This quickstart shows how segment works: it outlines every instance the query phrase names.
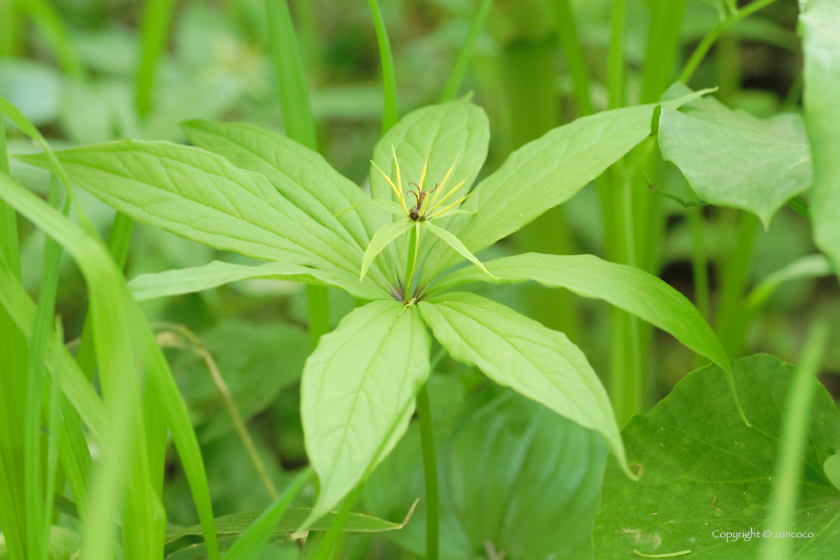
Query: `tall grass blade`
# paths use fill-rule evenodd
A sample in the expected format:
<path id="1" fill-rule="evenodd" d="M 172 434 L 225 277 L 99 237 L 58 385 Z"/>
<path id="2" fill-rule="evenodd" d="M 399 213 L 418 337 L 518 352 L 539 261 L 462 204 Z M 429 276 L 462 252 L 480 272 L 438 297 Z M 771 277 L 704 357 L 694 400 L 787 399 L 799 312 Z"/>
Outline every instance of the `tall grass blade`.
<path id="1" fill-rule="evenodd" d="M 382 133 L 383 135 L 399 120 L 398 113 L 395 70 L 393 56 L 387 32 L 377 0 L 368 0 L 373 17 L 380 54 L 383 79 L 384 106 L 383 111 Z"/>

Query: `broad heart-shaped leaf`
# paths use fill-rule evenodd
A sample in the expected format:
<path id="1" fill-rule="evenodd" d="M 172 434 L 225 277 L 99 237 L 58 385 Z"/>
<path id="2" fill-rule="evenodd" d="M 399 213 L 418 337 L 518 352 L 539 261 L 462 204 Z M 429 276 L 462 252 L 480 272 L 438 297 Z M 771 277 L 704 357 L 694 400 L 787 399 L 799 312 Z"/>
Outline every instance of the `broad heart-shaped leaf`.
<path id="1" fill-rule="evenodd" d="M 630 461 L 641 465 L 641 481 L 628 485 L 614 460 L 609 459 L 604 481 L 601 510 L 596 519 L 594 533 L 596 557 L 606 560 L 635 557 L 634 550 L 651 555 L 691 550 L 689 558 L 724 559 L 756 558 L 766 538 L 728 540 L 715 535 L 763 530 L 769 504 L 787 394 L 795 368 L 769 355 L 757 355 L 733 361 L 735 380 L 754 428 L 747 428 L 730 410 L 728 388 L 721 368 L 711 365 L 689 374 L 650 413 L 632 418 L 622 432 Z M 835 558 L 840 537 L 840 491 L 829 482 L 822 465 L 840 449 L 840 417 L 830 396 L 815 378 L 811 381 L 816 386 L 804 456 L 804 466 L 799 504 L 790 532 L 814 533 L 812 538 L 792 538 L 793 558 L 807 559 Z"/>
<path id="2" fill-rule="evenodd" d="M 468 211 L 477 211 L 474 215 L 461 215 L 454 218 L 448 228 L 474 254 L 489 246 L 496 241 L 516 231 L 548 210 L 568 200 L 587 184 L 596 178 L 651 133 L 651 123 L 657 105 L 652 104 L 604 112 L 578 119 L 569 124 L 556 128 L 514 152 L 498 170 L 475 187 L 472 195 L 461 207 Z M 420 285 L 425 285 L 440 272 L 457 263 L 461 257 L 452 249 L 438 242 L 430 253 L 420 278 Z M 663 104 L 674 108 L 706 92 L 698 92 Z"/>
<path id="3" fill-rule="evenodd" d="M 507 386 L 583 426 L 601 432 L 620 461 L 624 465 L 624 449 L 610 402 L 605 389 L 584 355 L 563 333 L 551 330 L 503 305 L 473 294 L 454 292 L 420 302 L 419 307 L 423 318 L 432 329 L 437 339 L 449 352 L 454 359 L 477 367 L 495 382 Z"/>
<path id="4" fill-rule="evenodd" d="M 552 255 L 529 253 L 486 262 L 484 267 L 498 279 L 493 279 L 475 266 L 466 267 L 449 275 L 433 288 L 433 293 L 477 281 L 496 283 L 516 283 L 534 281 L 551 288 L 565 288 L 584 297 L 601 299 L 641 318 L 672 335 L 688 347 L 729 370 L 729 360 L 715 333 L 688 299 L 659 278 L 636 268 L 606 261 L 592 255 Z"/>
<path id="5" fill-rule="evenodd" d="M 830 258 L 840 274 L 840 161 L 837 156 L 840 151 L 840 100 L 840 20 L 840 7 L 832 0 L 809 0 L 800 18 L 803 32 L 803 47 L 805 60 L 803 102 L 805 109 L 806 125 L 813 152 L 815 177 L 810 206 L 814 227 L 814 237 L 817 244 Z"/>
<path id="6" fill-rule="evenodd" d="M 334 269 L 326 271 L 283 262 L 272 262 L 255 266 L 241 265 L 218 261 L 214 261 L 204 266 L 140 275 L 132 279 L 128 285 L 138 301 L 197 292 L 214 288 L 233 282 L 247 279 L 262 278 L 304 282 L 309 284 L 338 287 L 347 291 L 353 296 L 368 300 L 381 299 L 385 294 L 382 290 L 368 283 L 360 283 L 357 275 Z"/>
<path id="7" fill-rule="evenodd" d="M 441 509 L 441 560 L 456 560 L 485 557 L 489 541 L 499 555 L 520 560 L 543 560 L 550 558 L 581 560 L 592 558 L 591 527 L 599 505 L 600 487 L 608 448 L 600 436 L 511 391 L 494 387 L 493 396 L 487 401 L 483 395 L 469 400 L 467 412 L 457 417 L 455 433 L 448 437 L 446 426 L 436 430 Z M 363 493 L 365 507 L 375 515 L 396 519 L 424 491 L 423 472 L 419 426 L 414 424 L 388 458 L 384 460 L 366 483 Z M 425 505 L 422 499 L 413 518 L 403 530 L 389 533 L 387 537 L 420 558 L 425 552 Z M 430 388 L 435 413 L 440 408 L 431 378 Z"/>
<path id="8" fill-rule="evenodd" d="M 260 173 L 266 177 L 277 190 L 303 211 L 344 240 L 357 251 L 364 251 L 377 228 L 387 220 L 377 208 L 359 207 L 354 211 L 335 216 L 347 208 L 364 203 L 368 198 L 358 186 L 334 170 L 320 154 L 278 133 L 245 123 L 224 123 L 200 120 L 181 123 L 181 127 L 195 145 L 222 156 L 239 168 Z"/>
<path id="9" fill-rule="evenodd" d="M 341 499 L 387 455 L 405 431 L 414 409 L 414 400 L 429 371 L 430 337 L 417 309 L 391 300 L 380 300 L 356 309 L 343 319 L 336 330 L 322 338 L 317 348 L 306 362 L 301 385 L 301 413 L 307 454 L 320 482 L 320 494 L 307 524 L 323 515 Z"/>
<path id="10" fill-rule="evenodd" d="M 781 119 L 788 119 L 783 115 L 771 121 L 762 121 L 742 111 L 731 111 L 713 98 L 702 98 L 684 106 L 678 111 L 667 108 L 662 109 L 658 136 L 660 148 L 665 159 L 671 161 L 682 171 L 694 191 L 706 202 L 743 209 L 756 214 L 767 227 L 773 214 L 789 200 L 807 189 L 812 184 L 813 172 L 810 148 L 805 138 L 794 138 L 782 134 Z M 679 95 L 691 90 L 679 83 L 665 95 Z"/>
<path id="11" fill-rule="evenodd" d="M 67 170 L 72 180 L 111 206 L 138 221 L 162 228 L 183 237 L 223 250 L 229 250 L 261 259 L 312 265 L 325 270 L 338 269 L 353 272 L 360 268 L 362 250 L 352 250 L 342 239 L 307 215 L 276 190 L 263 175 L 237 168 L 225 159 L 204 150 L 162 142 L 145 142 L 126 140 L 67 150 L 56 154 Z M 26 156 L 18 159 L 42 167 L 48 167 L 44 156 Z M 373 275 L 373 280 L 385 286 L 384 277 Z"/>

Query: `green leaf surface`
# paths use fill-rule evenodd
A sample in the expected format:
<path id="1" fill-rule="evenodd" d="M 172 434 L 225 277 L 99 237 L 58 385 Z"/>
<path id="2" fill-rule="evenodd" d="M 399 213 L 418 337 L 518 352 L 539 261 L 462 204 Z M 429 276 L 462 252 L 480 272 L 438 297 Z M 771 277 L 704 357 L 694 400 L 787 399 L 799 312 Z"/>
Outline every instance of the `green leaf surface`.
<path id="1" fill-rule="evenodd" d="M 351 513 L 342 527 L 342 531 L 370 533 L 397 530 L 401 528 L 402 524 L 389 521 L 365 514 Z M 245 532 L 260 516 L 263 512 L 255 511 L 238 513 L 220 517 L 216 519 L 217 536 L 221 537 L 237 535 Z M 294 532 L 312 512 L 312 508 L 288 508 L 272 531 L 272 538 L 281 538 L 288 539 L 290 534 Z M 190 527 L 168 531 L 166 537 L 166 542 L 170 543 L 185 536 L 203 536 L 200 524 Z M 329 512 L 311 525 L 310 531 L 327 531 L 333 519 L 339 513 Z"/>
<path id="2" fill-rule="evenodd" d="M 296 281 L 317 285 L 338 287 L 347 291 L 355 297 L 369 300 L 380 299 L 387 293 L 369 282 L 360 283 L 356 275 L 337 270 L 325 271 L 284 262 L 272 262 L 256 266 L 240 265 L 219 261 L 214 261 L 204 266 L 167 271 L 159 273 L 138 275 L 129 282 L 129 287 L 138 301 L 142 301 L 162 297 L 198 292 L 218 287 L 233 282 L 257 278 Z"/>
<path id="3" fill-rule="evenodd" d="M 81 536 L 69 528 L 54 525 L 49 528 L 48 554 L 45 556 L 50 560 L 70 560 L 73 554 L 77 552 L 81 546 L 82 542 Z M 1 533 L 0 536 L 0 560 L 9 560 L 14 558 L 8 554 L 7 545 Z"/>
<path id="4" fill-rule="evenodd" d="M 405 431 L 414 409 L 414 400 L 429 371 L 430 337 L 417 309 L 391 300 L 383 300 L 370 303 L 353 311 L 343 319 L 336 330 L 322 337 L 318 347 L 306 362 L 301 387 L 301 411 L 307 454 L 320 480 L 320 493 L 307 524 L 317 519 L 337 503 L 387 455 Z"/>
<path id="5" fill-rule="evenodd" d="M 840 8 L 834 0 L 809 0 L 800 19 L 803 35 L 804 65 L 804 88 L 803 97 L 806 125 L 813 152 L 815 177 L 810 206 L 814 224 L 814 237 L 817 244 L 829 257 L 837 268 L 840 264 L 840 160 L 838 156 L 840 149 L 840 66 Z"/>
<path id="6" fill-rule="evenodd" d="M 369 268 L 379 254 L 383 252 L 389 244 L 403 234 L 415 227 L 416 223 L 407 219 L 396 222 L 392 222 L 384 225 L 377 231 L 365 252 L 361 268 L 361 278 L 364 279 Z"/>
<path id="7" fill-rule="evenodd" d="M 757 215 L 767 227 L 773 214 L 789 200 L 807 189 L 814 180 L 810 148 L 807 141 L 790 121 L 790 115 L 781 115 L 769 121 L 763 121 L 743 111 L 732 111 L 715 99 L 701 98 L 684 106 L 678 111 L 663 107 L 659 128 L 659 144 L 664 158 L 674 163 L 682 171 L 694 191 L 706 202 L 747 210 Z M 665 95 L 678 95 L 691 91 L 679 83 Z"/>
<path id="8" fill-rule="evenodd" d="M 463 215 L 453 219 L 449 228 L 472 253 L 477 253 L 498 240 L 516 231 L 548 210 L 568 200 L 582 188 L 628 152 L 651 133 L 651 122 L 657 105 L 644 105 L 635 107 L 603 112 L 576 120 L 569 124 L 556 128 L 514 152 L 497 171 L 477 185 L 471 197 L 462 206 L 465 211 L 478 211 L 472 216 Z M 460 257 L 453 249 L 437 244 L 430 254 L 421 277 L 422 286 L 440 272 L 457 263 Z M 692 98 L 686 97 L 666 102 L 667 106 L 678 107 Z"/>
<path id="9" fill-rule="evenodd" d="M 263 175 L 237 168 L 225 159 L 204 150 L 162 142 L 146 142 L 126 140 L 63 151 L 56 154 L 75 182 L 111 206 L 138 221 L 161 228 L 186 238 L 223 250 L 229 250 L 260 259 L 313 265 L 326 270 L 336 268 L 350 272 L 358 270 L 361 260 L 361 251 L 354 253 L 347 250 L 346 244 L 331 231 L 317 223 L 280 194 Z M 47 160 L 39 155 L 18 158 L 33 165 L 45 167 Z"/>
<path id="10" fill-rule="evenodd" d="M 553 331 L 505 306 L 473 294 L 453 292 L 419 303 L 423 319 L 429 324 L 438 340 L 455 360 L 477 367 L 495 382 L 512 388 L 523 395 L 543 404 L 557 413 L 583 426 L 601 432 L 620 461 L 624 465 L 624 450 L 618 428 L 608 396 L 598 377 L 579 348 L 570 342 L 563 333 Z"/>
<path id="11" fill-rule="evenodd" d="M 471 398 L 464 420 L 459 418 L 453 436 L 438 439 L 441 516 L 441 559 L 448 560 L 482 557 L 488 542 L 501 554 L 521 560 L 542 560 L 553 557 L 579 560 L 592 559 L 591 526 L 599 505 L 600 485 L 608 448 L 600 436 L 509 390 L 498 390 L 498 395 L 484 403 L 485 398 Z M 419 431 L 414 424 L 388 458 L 380 465 L 365 485 L 363 494 L 366 506 L 375 514 L 388 517 L 399 516 L 424 491 Z M 390 533 L 387 537 L 420 558 L 425 554 L 425 505 L 421 499 L 414 517 L 403 530 Z M 432 392 L 436 413 L 442 405 Z"/>
<path id="12" fill-rule="evenodd" d="M 517 283 L 534 281 L 551 288 L 566 288 L 583 297 L 602 299 L 617 307 L 635 315 L 672 335 L 692 350 L 727 369 L 730 361 L 715 333 L 688 299 L 662 280 L 637 268 L 609 262 L 592 255 L 551 255 L 528 253 L 486 262 L 485 266 L 498 280 L 492 278 L 474 266 L 461 269 L 444 278 L 434 289 L 434 293 L 477 281 L 496 283 Z"/>
<path id="13" fill-rule="evenodd" d="M 307 214 L 340 237 L 355 251 L 363 252 L 378 227 L 386 220 L 375 208 L 360 208 L 353 214 L 334 216 L 349 207 L 370 200 L 358 186 L 334 170 L 322 156 L 285 136 L 269 130 L 244 123 L 224 123 L 196 120 L 182 123 L 181 127 L 195 145 L 222 156 L 239 168 L 263 174 L 279 192 Z"/>
<path id="14" fill-rule="evenodd" d="M 605 560 L 635 557 L 634 549 L 644 554 L 665 554 L 690 550 L 688 558 L 735 559 L 755 557 L 766 539 L 762 536 L 736 540 L 716 537 L 721 534 L 764 530 L 782 426 L 782 413 L 795 368 L 769 355 L 758 355 L 733 361 L 735 381 L 754 428 L 745 427 L 729 409 L 730 394 L 723 371 L 713 364 L 689 374 L 648 414 L 634 417 L 622 431 L 630 461 L 641 465 L 642 477 L 636 484 L 628 483 L 613 459 L 608 460 L 602 495 L 602 506 L 595 523 L 594 536 L 596 556 Z M 829 393 L 812 377 L 815 393 L 805 449 L 801 493 L 793 524 L 785 530 L 794 533 L 813 533 L 813 537 L 791 538 L 792 556 L 803 560 L 829 558 L 836 553 L 836 544 L 840 538 L 840 491 L 829 483 L 823 464 L 840 449 L 840 417 Z"/>

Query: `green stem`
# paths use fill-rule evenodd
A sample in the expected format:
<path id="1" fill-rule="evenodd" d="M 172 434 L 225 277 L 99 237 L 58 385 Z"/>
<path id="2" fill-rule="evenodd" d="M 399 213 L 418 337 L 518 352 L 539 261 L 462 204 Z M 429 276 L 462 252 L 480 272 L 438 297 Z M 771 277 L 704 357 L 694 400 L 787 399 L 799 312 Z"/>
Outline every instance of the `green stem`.
<path id="1" fill-rule="evenodd" d="M 753 214 L 732 210 L 727 215 L 738 217 L 740 213 L 740 219 L 737 225 L 736 241 L 734 246 L 720 267 L 722 271 L 721 277 L 720 298 L 715 324 L 715 330 L 727 353 L 731 357 L 739 357 L 740 351 L 743 345 L 743 337 L 738 335 L 738 316 L 743 312 L 743 298 L 748 283 L 752 262 L 752 252 L 759 223 L 757 218 Z"/>
<path id="2" fill-rule="evenodd" d="M 395 68 L 392 53 L 388 36 L 377 0 L 369 0 L 369 5 L 374 19 L 375 27 L 380 53 L 383 78 L 384 105 L 382 131 L 383 136 L 398 120 Z"/>
<path id="3" fill-rule="evenodd" d="M 702 208 L 694 207 L 686 209 L 692 233 L 693 243 L 692 259 L 694 283 L 695 305 L 705 319 L 709 321 L 709 287 L 706 251 L 704 233 L 705 222 L 703 217 Z"/>
<path id="4" fill-rule="evenodd" d="M 775 2 L 777 0 L 757 0 L 740 9 L 738 12 L 732 14 L 710 31 L 704 37 L 695 49 L 679 76 L 678 80 L 684 83 L 688 83 L 699 65 L 711 47 L 723 31 L 732 25 L 754 13 Z"/>
<path id="5" fill-rule="evenodd" d="M 441 94 L 440 103 L 445 102 L 453 99 L 457 96 L 460 89 L 470 61 L 472 57 L 474 46 L 481 32 L 485 26 L 493 4 L 493 0 L 483 0 L 474 17 L 469 32 L 457 58 L 452 71 L 449 76 Z"/>
<path id="6" fill-rule="evenodd" d="M 15 2 L 11 0 L 5 0 L 0 3 L 0 57 L 13 57 L 18 54 L 20 38 L 20 27 L 19 23 L 18 10 Z"/>
<path id="7" fill-rule="evenodd" d="M 589 74 L 580 44 L 578 40 L 575 18 L 568 0 L 552 0 L 549 6 L 553 9 L 554 18 L 565 55 L 567 64 L 574 83 L 576 100 L 579 114 L 584 116 L 594 113 L 589 88 Z"/>
<path id="8" fill-rule="evenodd" d="M 317 137 L 309 99 L 309 92 L 303 69 L 303 65 L 287 0 L 266 0 L 267 22 L 273 63 L 275 68 L 280 104 L 287 136 L 314 151 L 318 151 Z M 323 334 L 329 332 L 329 311 L 328 292 L 326 287 L 307 285 L 306 289 L 309 317 L 310 338 L 313 350 Z"/>
<path id="9" fill-rule="evenodd" d="M 136 106 L 141 116 L 145 116 L 151 108 L 151 100 L 156 67 L 159 59 L 164 50 L 169 30 L 174 4 L 174 0 L 149 0 L 146 4 L 143 19 L 141 35 L 141 51 L 140 62 L 136 79 Z"/>
<path id="10" fill-rule="evenodd" d="M 556 46 L 553 36 L 534 38 L 523 35 L 505 46 L 500 60 L 505 90 L 505 97 L 511 128 L 511 149 L 515 149 L 543 135 L 556 126 L 558 121 L 554 66 Z M 551 290 L 537 285 L 525 287 L 525 299 L 528 315 L 551 329 L 562 331 L 573 341 L 579 340 L 577 301 L 570 292 L 563 290 Z M 535 252 L 553 254 L 573 254 L 575 251 L 565 215 L 565 208 L 558 206 L 550 210 L 520 230 L 516 235 L 519 248 L 522 252 Z"/>
<path id="11" fill-rule="evenodd" d="M 813 378 L 818 373 L 829 332 L 828 323 L 822 319 L 812 329 L 798 369 L 790 385 L 784 415 L 781 440 L 770 503 L 770 516 L 766 528 L 773 532 L 787 532 L 793 529 L 794 516 L 801 480 L 805 443 L 808 439 L 810 413 L 815 390 L 819 383 Z M 767 539 L 761 555 L 761 560 L 782 560 L 790 557 L 790 541 L 786 539 Z"/>
<path id="12" fill-rule="evenodd" d="M 611 35 L 608 53 L 607 70 L 607 82 L 609 89 L 609 108 L 614 109 L 623 107 L 625 103 L 625 52 L 626 30 L 626 0 L 613 0 Z"/>
<path id="13" fill-rule="evenodd" d="M 405 279 L 404 298 L 404 303 L 409 303 L 413 297 L 413 291 L 412 289 L 418 251 L 417 252 L 419 236 L 419 224 L 415 223 L 414 228 L 407 233 L 409 237 L 409 248 L 406 263 Z"/>
<path id="14" fill-rule="evenodd" d="M 363 487 L 363 483 L 359 483 L 350 494 L 346 497 L 338 514 L 331 523 L 329 528 L 318 546 L 314 556 L 314 560 L 329 560 L 337 541 L 342 527 L 350 513 Z"/>
<path id="15" fill-rule="evenodd" d="M 674 68 L 677 57 L 680 52 L 680 33 L 687 0 L 652 0 L 650 10 L 651 15 L 641 87 L 641 103 L 652 103 L 658 101 L 661 95 L 673 81 Z"/>
<path id="16" fill-rule="evenodd" d="M 420 424 L 421 440 L 423 456 L 426 503 L 426 560 L 437 560 L 439 555 L 439 497 L 437 467 L 431 406 L 427 384 L 424 384 L 417 397 L 417 411 Z"/>

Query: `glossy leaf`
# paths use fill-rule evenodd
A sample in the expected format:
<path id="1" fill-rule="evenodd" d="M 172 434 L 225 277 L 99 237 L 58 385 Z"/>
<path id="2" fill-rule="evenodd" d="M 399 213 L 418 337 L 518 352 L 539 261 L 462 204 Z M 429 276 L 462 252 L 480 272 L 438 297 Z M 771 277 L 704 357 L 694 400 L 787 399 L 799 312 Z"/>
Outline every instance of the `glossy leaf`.
<path id="1" fill-rule="evenodd" d="M 840 130 L 837 125 L 840 120 L 840 69 L 837 62 L 840 58 L 840 8 L 832 0 L 809 0 L 800 16 L 801 27 L 803 32 L 804 70 L 804 85 L 803 100 L 807 130 L 811 143 L 814 161 L 815 180 L 811 195 L 811 211 L 814 224 L 814 237 L 817 244 L 830 258 L 836 267 L 840 266 L 840 177 L 840 162 L 837 155 L 840 148 Z"/>
<path id="2" fill-rule="evenodd" d="M 284 262 L 272 262 L 256 266 L 240 265 L 218 261 L 214 261 L 205 266 L 174 270 L 158 273 L 138 275 L 129 282 L 129 287 L 138 301 L 142 301 L 162 297 L 192 293 L 215 288 L 232 282 L 258 278 L 305 282 L 310 284 L 339 287 L 360 298 L 370 300 L 382 298 L 385 292 L 369 283 L 360 283 L 356 275 L 337 270 L 324 271 Z"/>
<path id="3" fill-rule="evenodd" d="M 301 387 L 301 410 L 307 454 L 320 480 L 320 494 L 307 524 L 317 519 L 337 503 L 387 455 L 405 431 L 414 408 L 414 398 L 428 375 L 430 338 L 417 310 L 392 300 L 380 300 L 356 309 L 343 319 L 336 330 L 324 336 L 316 350 L 306 362 Z"/>
<path id="4" fill-rule="evenodd" d="M 581 351 L 560 332 L 553 331 L 507 307 L 482 297 L 455 291 L 418 304 L 424 320 L 429 324 L 438 340 L 455 360 L 477 367 L 495 382 L 507 386 L 583 426 L 600 432 L 607 440 L 620 462 L 624 463 L 624 451 L 611 404 L 603 386 Z"/>
<path id="5" fill-rule="evenodd" d="M 628 460 L 641 465 L 642 477 L 638 483 L 628 483 L 613 459 L 609 459 L 602 494 L 602 507 L 595 521 L 594 539 L 597 558 L 605 559 L 635 556 L 634 551 L 651 555 L 691 550 L 692 556 L 725 559 L 755 558 L 768 538 L 753 536 L 750 540 L 717 537 L 720 533 L 763 530 L 772 487 L 782 422 L 780 407 L 785 403 L 795 368 L 769 355 L 758 355 L 733 361 L 735 381 L 754 428 L 744 426 L 727 410 L 730 394 L 722 370 L 714 364 L 689 374 L 650 413 L 632 418 L 622 433 L 627 446 Z M 793 524 L 787 532 L 813 533 L 813 537 L 790 539 L 792 558 L 824 558 L 833 556 L 840 533 L 836 520 L 840 514 L 840 491 L 830 483 L 823 464 L 840 449 L 840 417 L 829 393 L 812 377 L 815 392 L 805 450 L 801 493 Z"/>
<path id="6" fill-rule="evenodd" d="M 633 267 L 609 262 L 592 255 L 549 255 L 530 253 L 485 262 L 485 267 L 498 278 L 495 280 L 474 266 L 459 270 L 446 277 L 432 289 L 436 292 L 453 288 L 476 281 L 499 283 L 518 283 L 535 281 L 548 287 L 566 288 L 583 297 L 602 299 L 617 307 L 635 315 L 668 332 L 692 350 L 729 370 L 729 361 L 721 344 L 711 328 L 688 299 L 659 278 Z"/>
<path id="7" fill-rule="evenodd" d="M 796 125 L 789 127 L 789 116 L 781 115 L 770 121 L 763 121 L 743 111 L 732 111 L 713 98 L 702 98 L 682 107 L 679 111 L 663 107 L 659 128 L 659 144 L 664 158 L 676 164 L 699 197 L 709 203 L 747 210 L 757 215 L 767 227 L 773 214 L 789 200 L 807 189 L 814 179 L 810 148 L 806 139 L 795 133 Z M 680 95 L 691 91 L 680 84 L 671 88 L 666 95 Z M 792 127 L 794 134 L 788 132 Z"/>

